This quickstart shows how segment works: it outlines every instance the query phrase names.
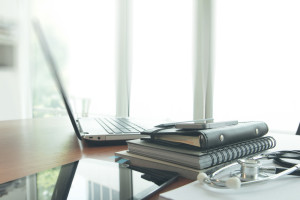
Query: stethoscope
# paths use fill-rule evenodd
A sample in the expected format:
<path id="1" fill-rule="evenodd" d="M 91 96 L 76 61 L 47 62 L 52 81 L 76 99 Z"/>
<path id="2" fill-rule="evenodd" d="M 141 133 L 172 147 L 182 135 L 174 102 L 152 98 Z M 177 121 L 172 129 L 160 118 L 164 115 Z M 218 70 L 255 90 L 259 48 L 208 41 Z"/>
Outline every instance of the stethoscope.
<path id="1" fill-rule="evenodd" d="M 294 150 L 292 151 L 280 151 L 263 154 L 249 158 L 244 159 L 240 159 L 236 162 L 219 169 L 212 173 L 208 175 L 205 173 L 199 173 L 197 178 L 200 182 L 216 188 L 225 189 L 237 189 L 241 187 L 273 180 L 285 175 L 293 175 L 300 176 L 300 164 L 290 162 L 284 159 L 300 160 L 300 150 Z M 273 159 L 274 163 L 280 166 L 279 168 L 274 166 L 264 167 L 260 161 L 263 159 Z M 232 170 L 230 169 L 239 168 L 236 170 Z M 229 175 L 227 170 L 231 170 L 229 171 Z"/>

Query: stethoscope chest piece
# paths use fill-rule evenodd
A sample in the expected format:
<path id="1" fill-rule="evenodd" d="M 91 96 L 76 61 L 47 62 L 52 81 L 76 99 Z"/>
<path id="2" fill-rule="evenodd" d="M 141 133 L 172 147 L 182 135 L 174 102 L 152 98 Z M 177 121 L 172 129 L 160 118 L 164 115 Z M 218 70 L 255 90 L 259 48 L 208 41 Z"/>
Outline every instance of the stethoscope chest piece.
<path id="1" fill-rule="evenodd" d="M 250 181 L 257 180 L 259 175 L 260 171 L 261 164 L 259 160 L 251 159 L 241 159 L 237 161 L 241 168 L 240 169 L 240 180 L 243 181 Z"/>

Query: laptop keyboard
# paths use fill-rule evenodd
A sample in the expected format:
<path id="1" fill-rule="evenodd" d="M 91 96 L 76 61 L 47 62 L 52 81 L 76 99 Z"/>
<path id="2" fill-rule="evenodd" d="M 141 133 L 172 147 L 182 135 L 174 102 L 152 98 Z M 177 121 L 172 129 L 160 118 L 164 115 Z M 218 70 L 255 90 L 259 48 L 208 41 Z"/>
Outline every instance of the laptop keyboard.
<path id="1" fill-rule="evenodd" d="M 131 133 L 138 133 L 145 130 L 145 129 L 129 121 L 128 119 L 124 118 L 95 118 L 95 119 L 99 124 L 102 128 L 103 128 L 110 134 L 114 134 Z"/>

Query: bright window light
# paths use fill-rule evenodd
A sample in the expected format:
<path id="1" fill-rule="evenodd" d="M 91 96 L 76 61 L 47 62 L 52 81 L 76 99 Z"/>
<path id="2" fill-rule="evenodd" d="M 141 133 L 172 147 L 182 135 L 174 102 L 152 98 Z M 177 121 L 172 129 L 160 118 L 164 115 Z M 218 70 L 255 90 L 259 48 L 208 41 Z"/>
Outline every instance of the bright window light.
<path id="1" fill-rule="evenodd" d="M 115 115 L 115 90 L 116 45 L 117 17 L 117 0 L 98 0 L 76 1 L 66 0 L 62 1 L 58 0 L 39 0 L 33 2 L 35 15 L 39 18 L 47 34 L 50 45 L 62 70 L 67 87 L 68 94 L 75 105 L 81 107 L 82 99 L 88 99 L 90 103 L 89 113 L 94 114 Z M 75 111 L 80 112 L 78 107 Z"/>
<path id="2" fill-rule="evenodd" d="M 299 74 L 300 61 L 299 57 L 300 53 L 300 28 L 299 24 L 300 16 L 300 0 L 215 0 L 215 48 L 215 78 L 214 115 L 216 119 L 258 120 L 262 120 L 267 122 L 271 131 L 278 132 L 295 133 L 300 120 L 300 98 L 299 87 L 300 83 Z"/>
<path id="3" fill-rule="evenodd" d="M 133 0 L 132 3 L 132 63 L 132 82 L 130 112 L 130 116 L 148 118 L 168 120 L 191 120 L 193 116 L 193 82 L 192 78 L 194 45 L 194 0 Z"/>

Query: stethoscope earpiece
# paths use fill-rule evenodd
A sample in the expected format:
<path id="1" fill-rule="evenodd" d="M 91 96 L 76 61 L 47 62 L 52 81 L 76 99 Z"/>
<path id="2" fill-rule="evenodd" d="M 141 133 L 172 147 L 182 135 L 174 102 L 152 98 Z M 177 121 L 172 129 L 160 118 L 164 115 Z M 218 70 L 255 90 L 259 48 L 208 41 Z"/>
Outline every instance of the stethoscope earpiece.
<path id="1" fill-rule="evenodd" d="M 200 172 L 197 177 L 197 180 L 201 183 L 203 183 L 207 178 L 208 180 L 208 175 L 206 173 L 202 172 Z"/>
<path id="2" fill-rule="evenodd" d="M 226 187 L 232 189 L 239 189 L 241 186 L 241 180 L 237 177 L 232 177 L 228 179 L 227 179 L 225 183 Z"/>

